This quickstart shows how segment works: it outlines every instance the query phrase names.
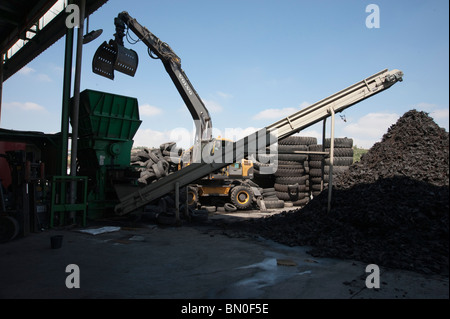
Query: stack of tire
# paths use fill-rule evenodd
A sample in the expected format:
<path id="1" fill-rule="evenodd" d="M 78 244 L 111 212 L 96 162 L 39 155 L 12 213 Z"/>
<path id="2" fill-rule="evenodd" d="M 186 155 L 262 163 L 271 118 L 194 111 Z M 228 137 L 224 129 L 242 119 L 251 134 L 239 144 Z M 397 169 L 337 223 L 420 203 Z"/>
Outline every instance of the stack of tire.
<path id="1" fill-rule="evenodd" d="M 262 191 L 262 198 L 264 201 L 264 205 L 266 209 L 269 209 L 284 208 L 285 204 L 283 200 L 281 200 L 277 197 L 275 189 L 272 187 L 268 188 L 263 188 Z M 261 205 L 258 201 L 258 205 L 261 209 Z"/>
<path id="2" fill-rule="evenodd" d="M 257 154 L 256 157 L 253 161 L 253 171 L 254 173 L 252 181 L 262 188 L 273 188 L 274 183 L 275 181 L 275 177 L 273 173 L 273 167 L 276 162 L 276 158 L 269 154 Z"/>
<path id="3" fill-rule="evenodd" d="M 130 160 L 131 166 L 135 168 L 140 174 L 138 181 L 138 183 L 146 185 L 154 182 L 178 170 L 178 157 L 182 154 L 183 150 L 177 147 L 175 142 L 163 143 L 159 148 L 145 148 L 133 149 L 131 152 L 131 156 Z"/>
<path id="4" fill-rule="evenodd" d="M 290 136 L 279 141 L 278 146 L 278 164 L 276 172 L 274 173 L 275 179 L 274 187 L 276 192 L 277 197 L 281 200 L 285 201 L 286 206 L 305 206 L 309 201 L 309 173 L 308 154 L 296 153 L 298 151 L 308 151 L 309 146 L 312 145 L 317 144 L 317 139 L 313 137 L 299 136 Z"/>
<path id="5" fill-rule="evenodd" d="M 330 165 L 330 159 L 329 155 L 310 154 L 309 167 L 311 193 L 313 197 L 319 195 L 323 189 L 328 188 Z M 353 163 L 353 139 L 345 137 L 343 138 L 335 138 L 334 143 L 333 177 L 337 176 L 348 169 Z M 327 138 L 325 141 L 325 147 L 322 145 L 311 145 L 308 149 L 312 152 L 320 152 L 324 151 L 328 153 L 330 152 L 331 143 L 331 139 Z M 321 172 L 323 167 L 323 173 Z"/>

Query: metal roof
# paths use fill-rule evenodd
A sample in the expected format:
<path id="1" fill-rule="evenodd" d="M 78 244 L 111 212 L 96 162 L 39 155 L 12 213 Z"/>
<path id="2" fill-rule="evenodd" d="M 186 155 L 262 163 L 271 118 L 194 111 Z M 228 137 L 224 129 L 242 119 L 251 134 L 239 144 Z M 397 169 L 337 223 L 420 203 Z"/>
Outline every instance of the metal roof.
<path id="1" fill-rule="evenodd" d="M 35 26 L 39 20 L 58 0 L 2 0 L 0 3 L 0 54 L 5 54 L 18 40 L 23 39 L 26 35 L 27 31 L 36 30 Z M 16 53 L 4 61 L 3 72 L 3 81 L 5 81 L 11 76 L 22 68 L 53 44 L 65 35 L 66 29 L 65 21 L 66 17 L 65 11 L 62 11 L 41 30 L 37 30 L 33 38 L 29 41 Z M 86 16 L 91 14 L 109 0 L 86 0 Z"/>

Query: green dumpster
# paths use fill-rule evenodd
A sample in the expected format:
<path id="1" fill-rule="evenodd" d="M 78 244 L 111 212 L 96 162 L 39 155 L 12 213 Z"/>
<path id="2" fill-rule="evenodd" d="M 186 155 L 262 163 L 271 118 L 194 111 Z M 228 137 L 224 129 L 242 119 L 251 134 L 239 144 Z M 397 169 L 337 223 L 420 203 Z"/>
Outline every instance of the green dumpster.
<path id="1" fill-rule="evenodd" d="M 88 208 L 87 215 L 90 220 L 100 218 L 111 212 L 118 201 L 113 185 L 115 179 L 123 177 L 130 168 L 130 156 L 134 137 L 140 125 L 138 102 L 135 98 L 87 89 L 80 93 L 78 148 L 77 159 L 78 175 L 88 176 Z"/>

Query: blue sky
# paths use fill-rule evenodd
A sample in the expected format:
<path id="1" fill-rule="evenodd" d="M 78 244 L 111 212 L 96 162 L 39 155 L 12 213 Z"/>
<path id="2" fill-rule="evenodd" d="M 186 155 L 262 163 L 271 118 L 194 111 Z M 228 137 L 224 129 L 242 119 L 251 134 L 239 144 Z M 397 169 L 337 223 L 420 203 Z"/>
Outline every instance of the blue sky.
<path id="1" fill-rule="evenodd" d="M 406 112 L 414 108 L 429 113 L 442 128 L 449 129 L 449 2 L 443 0 L 421 1 L 372 1 L 349 0 L 342 1 L 258 0 L 189 0 L 182 1 L 110 0 L 90 17 L 89 30 L 103 28 L 103 33 L 100 38 L 84 46 L 81 90 L 90 89 L 136 97 L 140 106 L 141 127 L 135 137 L 135 145 L 153 147 L 173 139 L 185 148 L 193 141 L 187 137 L 194 127 L 191 116 L 165 70 L 161 62 L 150 58 L 143 43 L 125 45 L 139 53 L 139 65 L 135 78 L 116 72 L 114 81 L 93 74 L 91 68 L 92 58 L 98 46 L 111 38 L 115 31 L 113 21 L 119 12 L 126 11 L 162 40 L 169 44 L 182 61 L 182 68 L 211 113 L 215 136 L 239 137 L 275 122 L 286 116 L 349 86 L 383 69 L 400 69 L 405 73 L 404 81 L 384 92 L 347 109 L 336 118 L 336 137 L 351 137 L 357 145 L 368 148 L 378 141 L 392 124 Z M 4 83 L 3 90 L 1 128 L 38 131 L 52 133 L 60 131 L 64 50 L 64 37 Z M 365 22 L 367 17 L 366 6 L 372 3 L 380 7 L 380 28 L 367 28 Z M 321 138 L 322 124 L 317 124 L 299 133 Z"/>

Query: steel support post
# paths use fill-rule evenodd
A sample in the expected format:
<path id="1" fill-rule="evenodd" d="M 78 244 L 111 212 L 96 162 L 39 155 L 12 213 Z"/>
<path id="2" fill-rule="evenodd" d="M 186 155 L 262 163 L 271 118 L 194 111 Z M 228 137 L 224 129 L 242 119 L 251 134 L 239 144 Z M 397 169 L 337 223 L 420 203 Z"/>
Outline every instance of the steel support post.
<path id="1" fill-rule="evenodd" d="M 329 172 L 328 193 L 328 209 L 327 207 L 328 214 L 331 210 L 332 191 L 333 185 L 333 175 L 334 153 L 334 145 L 335 123 L 335 112 L 332 106 L 329 110 L 331 114 L 331 131 L 330 152 L 330 157 Z"/>

